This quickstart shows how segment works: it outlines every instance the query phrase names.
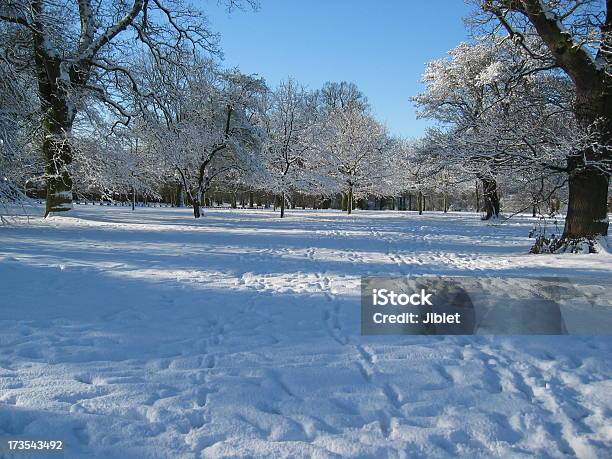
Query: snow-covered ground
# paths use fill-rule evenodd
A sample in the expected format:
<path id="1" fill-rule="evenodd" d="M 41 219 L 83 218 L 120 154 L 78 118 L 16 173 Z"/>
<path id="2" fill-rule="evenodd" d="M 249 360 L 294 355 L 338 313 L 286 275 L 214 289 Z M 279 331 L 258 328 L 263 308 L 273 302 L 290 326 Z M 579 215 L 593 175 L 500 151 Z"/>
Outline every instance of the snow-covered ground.
<path id="1" fill-rule="evenodd" d="M 0 437 L 63 439 L 66 444 L 65 457 L 138 458 L 247 457 L 609 457 L 612 446 L 612 338 L 602 336 L 498 337 L 360 336 L 359 275 L 368 274 L 483 276 L 523 277 L 558 276 L 606 283 L 612 271 L 610 254 L 549 256 L 526 255 L 531 241 L 525 237 L 532 224 L 525 216 L 499 226 L 485 225 L 475 214 L 391 212 L 359 212 L 351 217 L 334 211 L 290 211 L 283 221 L 269 210 L 209 210 L 197 222 L 187 209 L 79 206 L 68 217 L 36 218 L 0 230 Z"/>

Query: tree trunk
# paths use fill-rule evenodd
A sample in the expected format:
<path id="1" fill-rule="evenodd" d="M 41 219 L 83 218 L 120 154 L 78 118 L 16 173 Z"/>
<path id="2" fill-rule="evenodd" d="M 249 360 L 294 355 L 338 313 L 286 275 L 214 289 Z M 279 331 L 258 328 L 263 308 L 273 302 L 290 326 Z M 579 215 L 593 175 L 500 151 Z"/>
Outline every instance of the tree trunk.
<path id="1" fill-rule="evenodd" d="M 347 194 L 347 210 L 349 215 L 352 214 L 353 204 L 353 189 L 351 185 Z"/>
<path id="2" fill-rule="evenodd" d="M 75 112 L 71 108 L 66 89 L 62 84 L 61 61 L 47 54 L 45 48 L 46 44 L 42 35 L 34 32 L 34 57 L 36 65 L 39 98 L 43 115 L 42 126 L 43 139 L 42 146 L 42 152 L 45 160 L 46 216 L 54 212 L 69 211 L 72 207 L 72 181 L 68 168 L 72 161 L 71 147 L 69 141 Z"/>
<path id="3" fill-rule="evenodd" d="M 50 106 L 43 122 L 43 138 L 42 148 L 45 161 L 46 183 L 46 205 L 45 216 L 55 212 L 63 212 L 72 209 L 72 180 L 68 168 L 72 161 L 72 154 L 69 138 L 72 125 L 66 100 L 61 100 L 59 94 L 51 94 L 47 96 L 54 102 Z"/>
<path id="4" fill-rule="evenodd" d="M 285 212 L 285 196 L 284 191 L 281 195 L 280 202 L 280 218 L 284 218 Z"/>
<path id="5" fill-rule="evenodd" d="M 134 187 L 132 187 L 132 199 L 131 208 L 133 212 L 135 210 L 136 192 Z"/>
<path id="6" fill-rule="evenodd" d="M 422 191 L 419 191 L 418 194 L 418 207 L 419 215 L 422 215 L 423 213 L 424 201 L 424 197 Z"/>
<path id="7" fill-rule="evenodd" d="M 612 94 L 612 82 L 608 81 L 607 90 L 590 92 L 577 88 L 577 116 L 583 126 L 591 126 L 595 124 L 601 132 L 596 141 L 601 145 L 598 152 L 589 147 L 578 155 L 568 157 L 567 163 L 569 172 L 568 189 L 569 193 L 568 207 L 563 235 L 563 239 L 591 238 L 602 235 L 607 235 L 608 231 L 607 207 L 611 153 L 608 149 L 612 141 Z M 585 160 L 590 163 L 595 165 L 585 164 Z M 602 117 L 605 121 L 600 123 Z M 606 168 L 606 172 L 601 171 Z"/>
<path id="8" fill-rule="evenodd" d="M 481 178 L 483 189 L 484 209 L 486 213 L 482 220 L 487 220 L 498 217 L 500 212 L 500 202 L 497 187 L 497 183 L 495 179 L 487 178 Z"/>
<path id="9" fill-rule="evenodd" d="M 179 183 L 177 186 L 175 194 L 176 203 L 176 207 L 182 207 L 183 202 L 182 185 Z"/>
<path id="10" fill-rule="evenodd" d="M 249 194 L 249 208 L 254 208 L 254 196 L 253 191 L 250 191 Z"/>
<path id="11" fill-rule="evenodd" d="M 568 158 L 569 188 L 568 208 L 563 235 L 564 239 L 590 238 L 601 235 L 608 235 L 607 206 L 611 154 L 609 149 L 612 136 L 612 78 L 609 72 L 611 59 L 609 51 L 612 45 L 612 0 L 605 1 L 605 21 L 601 25 L 601 44 L 590 47 L 583 46 L 582 39 L 566 29 L 555 14 L 549 14 L 545 3 L 537 0 L 522 0 L 518 2 L 507 2 L 512 9 L 526 16 L 550 51 L 557 65 L 564 70 L 574 83 L 576 97 L 574 110 L 579 123 L 585 130 L 594 127 L 601 128 L 601 134 L 597 142 L 600 146 L 599 151 L 588 148 L 580 154 Z M 595 60 L 590 54 L 594 48 L 600 48 Z M 606 172 L 599 171 L 594 163 L 598 163 Z"/>
<path id="12" fill-rule="evenodd" d="M 594 168 L 582 168 L 578 170 L 574 169 L 569 175 L 569 195 L 568 208 L 563 236 L 564 238 L 575 239 L 585 237 L 589 238 L 600 235 L 606 235 L 608 230 L 607 209 L 607 198 L 609 183 L 609 177 Z"/>
<path id="13" fill-rule="evenodd" d="M 192 202 L 194 217 L 195 218 L 200 218 L 201 215 L 200 210 L 200 203 L 197 199 L 193 199 Z"/>

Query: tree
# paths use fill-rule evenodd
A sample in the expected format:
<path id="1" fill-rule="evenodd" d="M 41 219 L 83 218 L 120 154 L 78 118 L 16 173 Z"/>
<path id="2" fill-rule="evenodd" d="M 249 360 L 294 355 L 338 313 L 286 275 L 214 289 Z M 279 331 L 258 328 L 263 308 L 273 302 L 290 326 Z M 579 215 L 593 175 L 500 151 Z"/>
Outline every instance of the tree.
<path id="1" fill-rule="evenodd" d="M 578 151 L 567 152 L 566 169 L 569 176 L 569 199 L 563 239 L 568 240 L 606 235 L 608 230 L 607 201 L 612 155 L 610 149 L 612 137 L 612 74 L 611 70 L 612 54 L 612 4 L 607 0 L 605 9 L 600 1 L 588 0 L 479 0 L 478 5 L 497 20 L 516 44 L 542 63 L 541 71 L 549 70 L 553 66 L 562 69 L 572 81 L 576 96 L 574 110 L 579 125 L 583 132 L 595 133 L 596 141 L 590 142 Z M 535 51 L 529 46 L 535 37 L 543 44 L 546 52 Z"/>
<path id="2" fill-rule="evenodd" d="M 268 189 L 272 189 L 280 194 L 280 217 L 284 218 L 287 195 L 291 190 L 308 188 L 306 170 L 313 165 L 308 165 L 308 154 L 311 150 L 309 140 L 310 130 L 314 121 L 314 105 L 311 96 L 293 80 L 289 79 L 280 84 L 278 88 L 270 95 L 271 102 L 266 119 L 267 140 L 264 149 L 265 163 L 271 180 L 267 184 Z"/>
<path id="3" fill-rule="evenodd" d="M 367 111 L 369 107 L 367 99 L 363 93 L 359 89 L 355 83 L 343 81 L 341 82 L 326 82 L 320 91 L 320 97 L 324 106 L 328 109 L 337 109 L 352 108 L 363 111 Z"/>
<path id="4" fill-rule="evenodd" d="M 591 141 L 593 137 L 583 135 L 578 128 L 572 109 L 574 94 L 568 79 L 552 69 L 548 72 L 540 71 L 541 63 L 521 49 L 506 41 L 496 42 L 486 38 L 473 44 L 461 44 L 450 52 L 451 58 L 435 61 L 429 64 L 424 78 L 427 83 L 427 90 L 413 99 L 421 106 L 421 116 L 432 116 L 448 125 L 448 132 L 430 131 L 430 143 L 436 145 L 440 158 L 453 163 L 455 167 L 470 171 L 482 181 L 486 215 L 485 220 L 499 214 L 499 200 L 497 190 L 497 178 L 500 173 L 518 175 L 540 180 L 539 176 L 566 174 L 566 169 L 559 166 L 569 152 L 578 150 Z"/>
<path id="5" fill-rule="evenodd" d="M 108 126 L 98 126 L 100 130 L 95 130 L 92 125 L 87 126 L 87 132 L 74 134 L 72 142 L 74 161 L 72 169 L 74 173 L 74 194 L 88 196 L 93 194 L 98 195 L 103 199 L 114 200 L 117 195 L 130 198 L 134 210 L 137 194 L 153 198 L 159 198 L 159 185 L 163 179 L 162 170 L 159 166 L 159 160 L 150 146 L 143 139 L 145 133 L 141 122 L 131 123 L 129 128 L 118 129 L 111 135 L 107 135 Z"/>
<path id="6" fill-rule="evenodd" d="M 175 175 L 193 208 L 194 218 L 199 218 L 202 199 L 214 180 L 237 168 L 256 170 L 256 160 L 252 156 L 258 154 L 263 141 L 261 131 L 251 121 L 253 111 L 257 110 L 256 95 L 266 90 L 263 80 L 242 74 L 236 70 L 220 71 L 212 61 L 193 56 L 185 52 L 177 60 L 182 61 L 183 70 L 173 66 L 143 66 L 142 73 L 146 81 L 142 83 L 153 95 L 145 119 L 147 126 L 147 142 L 157 153 L 169 174 Z"/>
<path id="7" fill-rule="evenodd" d="M 350 215 L 354 207 L 354 198 L 365 197 L 369 194 L 378 195 L 384 195 L 389 188 L 394 176 L 392 156 L 393 149 L 391 140 L 385 128 L 370 115 L 355 105 L 348 105 L 343 108 L 332 108 L 328 110 L 319 134 L 321 140 L 319 146 L 321 155 L 325 160 L 329 175 L 335 179 L 338 190 L 343 192 L 347 203 L 346 209 Z"/>
<path id="8" fill-rule="evenodd" d="M 3 214 L 7 215 L 11 213 L 11 206 L 22 201 L 26 196 L 27 187 L 38 180 L 41 174 L 41 163 L 34 151 L 36 132 L 39 116 L 35 101 L 28 89 L 32 81 L 32 75 L 25 73 L 19 73 L 14 65 L 4 57 L 9 50 L 6 44 L 0 44 L 0 220 L 4 221 Z"/>
<path id="9" fill-rule="evenodd" d="M 205 27 L 202 14 L 178 0 L 135 0 L 128 2 L 80 0 L 76 1 L 42 0 L 7 0 L 0 5 L 0 22 L 5 25 L 0 36 L 0 41 L 10 39 L 17 33 L 20 39 L 12 42 L 19 49 L 12 52 L 12 59 L 20 61 L 20 67 L 36 73 L 37 89 L 43 120 L 43 134 L 42 149 L 46 162 L 46 183 L 47 193 L 46 214 L 70 210 L 72 203 L 72 179 L 70 165 L 72 161 L 71 134 L 75 118 L 88 99 L 94 98 L 110 107 L 127 121 L 133 111 L 119 100 L 112 88 L 119 84 L 136 85 L 129 68 L 129 56 L 134 48 L 148 50 L 158 63 L 168 60 L 168 51 L 186 45 L 216 52 L 216 37 Z"/>
<path id="10" fill-rule="evenodd" d="M 453 127 L 454 136 L 469 131 L 478 131 L 481 118 L 500 98 L 499 78 L 500 63 L 496 61 L 494 47 L 481 43 L 473 45 L 463 43 L 449 51 L 450 59 L 438 59 L 429 63 L 422 78 L 426 85 L 426 90 L 412 99 L 420 108 L 419 117 L 433 117 L 444 123 Z M 470 152 L 460 155 L 457 149 L 453 152 L 455 161 L 462 163 L 467 160 L 474 167 L 476 175 L 483 185 L 486 205 L 486 219 L 499 216 L 500 208 L 496 180 L 497 171 L 491 167 L 491 155 L 490 151 Z"/>
<path id="11" fill-rule="evenodd" d="M 420 215 L 424 212 L 426 194 L 441 191 L 444 195 L 444 208 L 446 212 L 448 203 L 447 196 L 451 184 L 455 185 L 464 180 L 461 168 L 455 167 L 454 164 L 444 160 L 444 157 L 438 149 L 438 141 L 434 141 L 431 134 L 414 141 L 401 140 L 396 142 L 397 150 L 395 155 L 396 171 L 394 177 L 395 188 L 400 192 L 407 191 L 416 192 L 417 206 Z M 452 167 L 452 181 L 450 172 Z"/>

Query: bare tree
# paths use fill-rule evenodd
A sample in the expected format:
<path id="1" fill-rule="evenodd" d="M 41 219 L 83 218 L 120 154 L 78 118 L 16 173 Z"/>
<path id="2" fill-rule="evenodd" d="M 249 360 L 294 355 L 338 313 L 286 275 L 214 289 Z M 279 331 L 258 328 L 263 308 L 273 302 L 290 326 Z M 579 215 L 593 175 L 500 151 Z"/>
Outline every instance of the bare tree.
<path id="1" fill-rule="evenodd" d="M 35 71 L 44 129 L 42 148 L 46 163 L 46 183 L 47 193 L 46 214 L 69 210 L 72 206 L 72 180 L 70 169 L 72 154 L 70 137 L 75 118 L 87 99 L 93 97 L 115 110 L 126 123 L 135 108 L 123 104 L 113 87 L 122 84 L 132 85 L 136 90 L 136 81 L 131 74 L 129 57 L 134 49 L 144 49 L 151 53 L 157 63 L 167 61 L 173 49 L 186 46 L 216 52 L 217 37 L 208 29 L 200 12 L 178 0 L 137 0 L 129 1 L 97 0 L 4 0 L 0 6 L 0 22 L 8 27 L 1 29 L 0 40 L 12 38 L 16 33 L 20 39 L 13 41 L 16 48 L 5 54 L 5 58 L 19 62 L 21 67 Z M 236 4 L 239 0 L 230 0 L 229 6 Z"/>
<path id="2" fill-rule="evenodd" d="M 260 132 L 251 121 L 252 112 L 256 109 L 256 96 L 267 89 L 262 79 L 242 74 L 238 70 L 221 71 L 209 60 L 183 53 L 178 59 L 182 60 L 185 71 L 181 71 L 172 65 L 153 67 L 145 62 L 142 71 L 145 81 L 143 85 L 156 95 L 146 110 L 144 135 L 149 145 L 156 151 L 161 163 L 168 173 L 175 175 L 193 207 L 194 217 L 199 219 L 202 199 L 214 180 L 238 168 L 255 168 L 252 158 L 261 148 Z"/>
<path id="3" fill-rule="evenodd" d="M 606 235 L 608 230 L 607 201 L 612 156 L 611 152 L 612 128 L 612 76 L 611 71 L 612 54 L 612 1 L 602 2 L 598 0 L 478 0 L 478 4 L 486 14 L 495 19 L 497 24 L 492 33 L 497 34 L 500 27 L 520 47 L 541 62 L 541 70 L 548 70 L 552 67 L 558 67 L 566 73 L 574 84 L 576 97 L 574 111 L 582 130 L 593 134 L 597 138 L 578 151 L 570 152 L 567 157 L 566 168 L 569 178 L 569 202 L 563 237 L 567 240 Z M 530 46 L 535 36 L 545 46 L 535 50 Z"/>
<path id="4" fill-rule="evenodd" d="M 352 107 L 359 110 L 366 111 L 369 106 L 367 99 L 355 83 L 343 81 L 341 82 L 326 82 L 320 91 L 320 95 L 323 103 L 328 109 L 340 109 Z"/>
<path id="5" fill-rule="evenodd" d="M 40 162 L 33 148 L 33 140 L 36 136 L 36 129 L 39 118 L 35 97 L 30 94 L 29 87 L 33 80 L 33 75 L 19 73 L 13 64 L 2 57 L 8 44 L 4 43 L 0 45 L 0 221 L 4 221 L 4 215 L 10 215 L 14 205 L 22 201 L 26 196 L 27 187 L 40 178 Z"/>
<path id="6" fill-rule="evenodd" d="M 314 104 L 310 103 L 312 98 L 302 87 L 293 80 L 289 79 L 282 82 L 270 96 L 270 105 L 266 118 L 267 141 L 264 150 L 264 161 L 271 179 L 267 186 L 280 193 L 280 218 L 284 217 L 287 198 L 287 194 L 293 189 L 298 189 L 306 185 L 306 171 L 313 166 L 307 164 L 308 158 L 311 147 L 309 140 L 314 117 Z"/>
<path id="7" fill-rule="evenodd" d="M 393 160 L 394 146 L 385 127 L 368 114 L 355 105 L 348 105 L 343 108 L 330 109 L 321 125 L 320 139 L 320 150 L 325 162 L 328 173 L 336 183 L 337 190 L 342 192 L 346 201 L 346 209 L 349 215 L 354 208 L 354 202 L 356 198 L 363 198 L 369 195 L 384 195 L 390 188 L 390 182 L 394 180 Z"/>
<path id="8" fill-rule="evenodd" d="M 522 48 L 500 38 L 485 37 L 472 44 L 462 44 L 450 51 L 450 59 L 442 59 L 430 62 L 425 73 L 426 90 L 414 98 L 420 107 L 422 116 L 435 117 L 447 127 L 447 132 L 432 129 L 429 134 L 430 144 L 436 146 L 441 160 L 455 163 L 455 167 L 471 172 L 481 180 L 486 214 L 485 220 L 499 213 L 499 200 L 496 181 L 499 176 L 511 174 L 516 179 L 548 180 L 549 176 L 557 175 L 567 179 L 568 171 L 563 164 L 569 154 L 581 150 L 598 139 L 580 129 L 573 111 L 575 96 L 571 81 L 559 70 L 551 68 L 544 72 L 541 60 L 534 58 Z M 531 48 L 538 46 L 530 40 Z"/>

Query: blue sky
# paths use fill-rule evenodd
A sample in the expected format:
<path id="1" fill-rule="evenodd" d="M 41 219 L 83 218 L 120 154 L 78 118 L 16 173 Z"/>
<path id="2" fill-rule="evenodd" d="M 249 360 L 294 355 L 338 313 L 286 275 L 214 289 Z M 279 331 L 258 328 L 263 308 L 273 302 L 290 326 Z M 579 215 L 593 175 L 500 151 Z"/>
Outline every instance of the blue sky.
<path id="1" fill-rule="evenodd" d="M 463 20 L 470 10 L 461 0 L 260 0 L 260 8 L 257 12 L 237 10 L 228 15 L 225 7 L 214 0 L 206 0 L 203 6 L 214 30 L 220 33 L 226 66 L 237 66 L 245 73 L 256 73 L 264 77 L 271 86 L 290 76 L 311 89 L 321 87 L 325 81 L 354 81 L 367 96 L 378 119 L 385 123 L 393 134 L 411 137 L 420 135 L 429 122 L 417 119 L 409 97 L 420 90 L 419 80 L 426 62 L 445 55 L 446 51 L 467 38 Z"/>

